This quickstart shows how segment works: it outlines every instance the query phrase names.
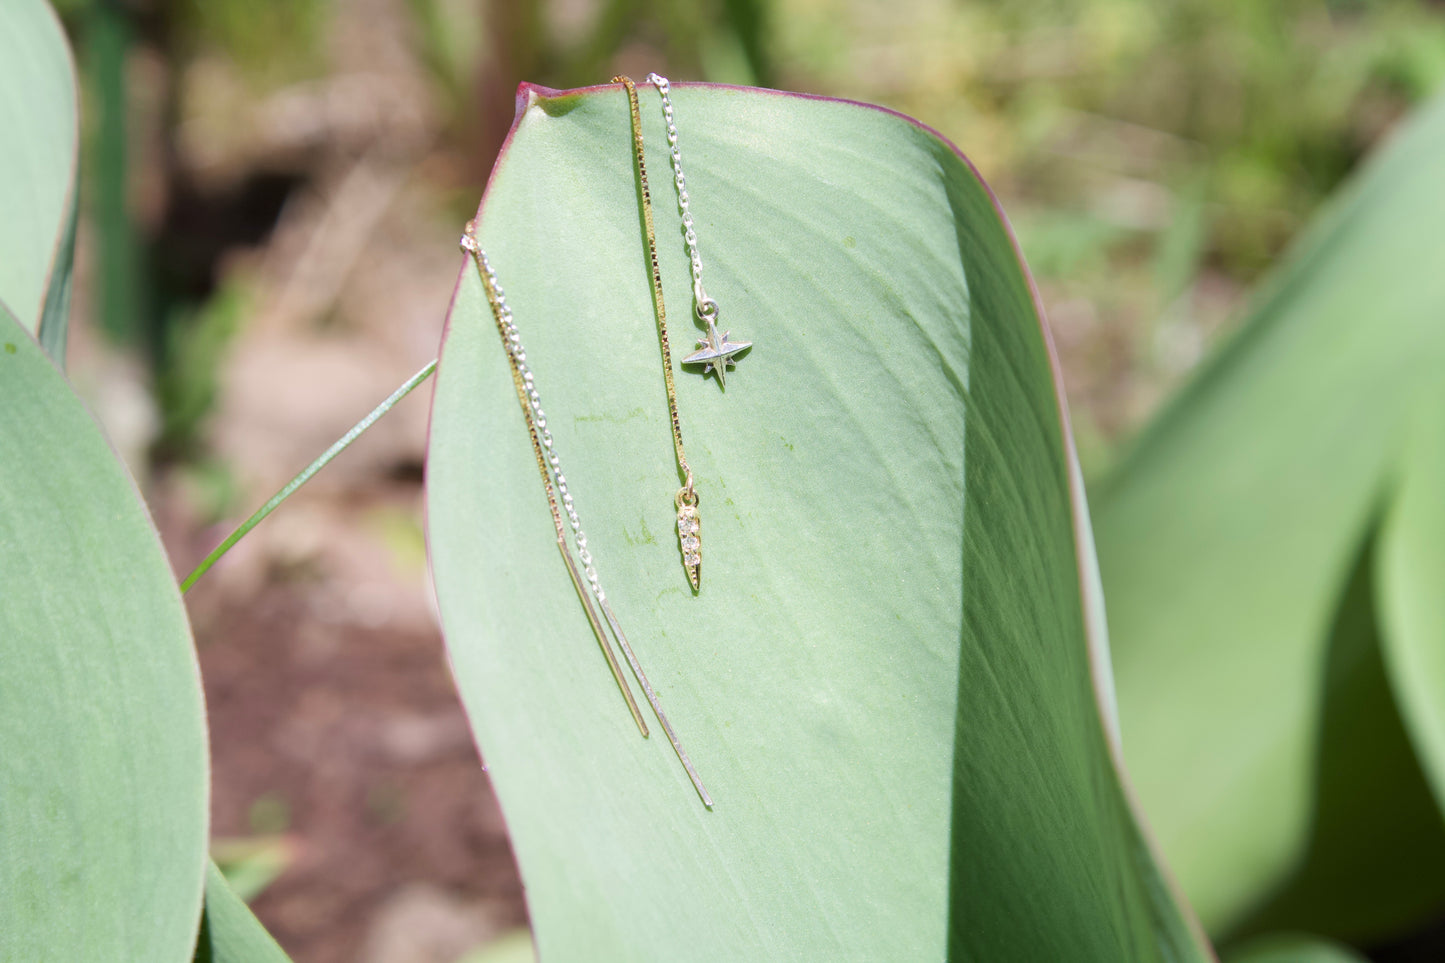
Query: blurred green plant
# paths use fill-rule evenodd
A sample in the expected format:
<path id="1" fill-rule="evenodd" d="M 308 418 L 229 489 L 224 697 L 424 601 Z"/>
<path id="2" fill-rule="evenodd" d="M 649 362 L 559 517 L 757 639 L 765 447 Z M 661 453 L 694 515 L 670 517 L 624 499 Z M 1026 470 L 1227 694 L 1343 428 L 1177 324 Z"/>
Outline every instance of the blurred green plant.
<path id="1" fill-rule="evenodd" d="M 212 860 L 233 893 L 244 902 L 251 902 L 295 862 L 297 848 L 294 840 L 283 833 L 235 838 L 218 838 L 211 841 L 210 852 Z"/>
<path id="2" fill-rule="evenodd" d="M 161 425 L 153 447 L 161 458 L 183 457 L 194 452 L 205 422 L 215 405 L 219 389 L 218 379 L 221 363 L 230 344 L 253 309 L 249 288 L 245 283 L 231 282 L 224 286 L 184 319 L 173 319 L 162 326 L 162 336 L 168 340 L 162 354 L 165 362 L 156 370 L 154 389 L 161 417 Z"/>
<path id="3" fill-rule="evenodd" d="M 454 121 L 466 115 L 468 101 L 474 84 L 477 65 L 482 61 L 485 38 L 480 17 L 476 16 L 477 0 L 406 0 L 417 30 L 420 55 L 446 95 L 446 115 Z"/>
<path id="4" fill-rule="evenodd" d="M 778 76 L 772 41 L 774 4 L 768 0 L 607 0 L 571 6 L 537 0 L 488 0 L 486 8 L 493 55 L 509 76 L 501 78 L 510 97 L 512 87 L 521 80 L 563 88 L 585 86 L 612 75 L 618 67 L 618 59 L 630 48 L 651 48 L 658 57 L 658 68 L 678 75 L 732 83 L 771 85 Z M 442 0 L 413 0 L 423 7 L 436 5 Z"/>
<path id="5" fill-rule="evenodd" d="M 1083 451 L 1086 474 L 1100 478 L 1113 461 L 1113 447 L 1185 373 L 1219 330 L 1232 323 L 1244 295 L 1377 137 L 1445 80 L 1445 19 L 1437 5 L 1410 0 L 1287 0 L 1275 2 L 1104 0 L 1001 0 L 963 4 L 921 4 L 903 16 L 890 7 L 839 0 L 775 0 L 773 49 L 785 86 L 882 102 L 922 119 L 961 144 L 1008 201 L 1024 249 L 1051 304 L 1092 306 L 1082 318 L 1058 312 L 1063 345 L 1083 344 L 1065 363 L 1072 379 L 1075 428 L 1091 441 Z"/>
<path id="6" fill-rule="evenodd" d="M 173 0 L 168 27 L 176 32 L 180 49 L 189 57 L 203 51 L 221 52 L 258 82 L 270 86 L 315 76 L 324 68 L 323 30 L 329 18 L 332 0 Z"/>
<path id="7" fill-rule="evenodd" d="M 1263 937 L 1251 941 L 1224 957 L 1225 963 L 1365 963 L 1364 959 L 1346 947 L 1326 941 L 1294 934 Z"/>
<path id="8" fill-rule="evenodd" d="M 74 78 L 59 23 L 42 0 L 16 0 L 0 7 L 0 86 L 27 96 L 1 100 L 0 123 L 16 149 L 0 153 L 20 166 L 0 169 L 0 208 L 16 215 L 0 219 L 0 243 L 16 247 L 0 275 L 0 446 L 0 576 L 6 599 L 0 610 L 0 730 L 6 749 L 0 771 L 0 891 L 0 959 L 182 961 L 190 958 L 241 963 L 286 957 L 254 953 L 270 939 L 224 884 L 205 851 L 208 804 L 206 733 L 200 682 L 190 630 L 161 542 L 123 465 L 59 370 L 70 289 L 73 190 L 78 142 L 74 134 Z M 196 946 L 203 890 L 208 894 L 201 947 Z M 207 928 L 222 939 L 212 954 Z"/>
<path id="9" fill-rule="evenodd" d="M 97 232 L 98 272 L 98 320 L 101 329 L 118 344 L 137 346 L 151 333 L 146 316 L 150 295 L 146 246 L 132 216 L 129 58 L 134 42 L 134 30 L 127 6 L 113 0 L 98 0 L 83 8 L 87 89 L 94 119 L 87 146 L 92 218 Z"/>
<path id="10" fill-rule="evenodd" d="M 1445 826 L 1441 820 L 1441 698 L 1436 652 L 1445 651 L 1439 584 L 1429 582 L 1445 563 L 1429 532 L 1439 531 L 1441 411 L 1445 366 L 1445 178 L 1445 96 L 1423 109 L 1332 203 L 1265 287 L 1245 327 L 1157 420 L 1095 497 L 1098 544 L 1109 610 L 1128 765 L 1169 861 L 1210 930 L 1222 936 L 1266 927 L 1304 929 L 1356 942 L 1373 941 L 1420 924 L 1445 909 Z"/>

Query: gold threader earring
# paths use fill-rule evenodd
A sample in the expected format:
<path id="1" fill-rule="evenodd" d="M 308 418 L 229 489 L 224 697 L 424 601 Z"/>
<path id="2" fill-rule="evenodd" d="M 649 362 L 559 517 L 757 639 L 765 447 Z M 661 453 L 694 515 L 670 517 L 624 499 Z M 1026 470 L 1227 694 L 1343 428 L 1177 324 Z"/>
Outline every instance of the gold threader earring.
<path id="1" fill-rule="evenodd" d="M 675 456 L 682 485 L 675 496 L 676 524 L 684 568 L 694 592 L 700 590 L 701 542 L 699 503 L 692 472 L 688 464 L 682 438 L 666 319 L 666 314 L 657 248 L 653 213 L 647 177 L 640 113 L 635 85 L 629 77 L 619 76 L 613 80 L 624 84 L 629 102 L 635 166 L 640 192 L 653 298 Z M 692 240 L 690 245 L 697 271 L 701 263 L 696 260 L 695 236 L 688 227 Z M 716 360 L 719 379 L 723 379 L 726 359 Z M 712 306 L 710 317 L 716 317 L 716 304 Z"/>
<path id="2" fill-rule="evenodd" d="M 702 266 L 694 221 L 690 209 L 690 200 L 683 171 L 669 81 L 655 72 L 648 75 L 647 80 L 654 85 L 660 94 L 666 126 L 670 157 L 684 237 L 689 255 L 693 284 L 693 304 L 697 319 L 706 326 L 706 337 L 697 342 L 699 350 L 681 360 L 684 365 L 703 365 L 703 375 L 715 370 L 720 387 L 724 387 L 728 367 L 737 365 L 736 357 L 751 347 L 753 342 L 731 342 L 729 331 L 719 335 L 717 329 L 719 306 L 707 295 L 702 282 Z M 640 121 L 637 116 L 636 97 L 632 96 L 637 153 L 641 155 Z"/>

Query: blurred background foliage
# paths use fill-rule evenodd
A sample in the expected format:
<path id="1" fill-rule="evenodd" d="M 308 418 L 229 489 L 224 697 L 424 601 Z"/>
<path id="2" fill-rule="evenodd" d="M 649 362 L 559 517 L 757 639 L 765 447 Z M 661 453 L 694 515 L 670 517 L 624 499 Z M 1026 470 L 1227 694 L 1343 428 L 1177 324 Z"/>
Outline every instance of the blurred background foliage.
<path id="1" fill-rule="evenodd" d="M 960 146 L 999 195 L 1039 282 L 1061 357 L 1085 474 L 1100 477 L 1130 434 L 1240 318 L 1248 293 L 1321 203 L 1404 115 L 1445 80 L 1445 4 L 1432 0 L 54 0 L 72 36 L 83 80 L 84 170 L 71 372 L 148 491 L 176 565 L 183 570 L 218 539 L 216 524 L 256 506 L 435 352 L 458 260 L 454 238 L 472 212 L 511 120 L 519 81 L 564 88 L 605 82 L 616 72 L 785 88 L 882 104 L 923 120 Z M 344 700 L 389 700 L 361 674 L 410 671 L 411 648 L 392 661 L 349 654 L 356 693 L 252 705 L 245 693 L 295 691 L 286 664 L 238 654 L 283 626 L 318 652 L 329 631 L 409 632 L 431 644 L 427 673 L 441 666 L 419 545 L 424 400 L 386 420 L 290 504 L 292 523 L 257 531 L 226 573 L 191 597 L 213 718 L 272 718 L 269 739 L 334 730 L 359 760 L 380 751 L 339 721 Z M 489 927 L 522 923 L 521 895 L 494 810 L 471 847 L 451 845 L 467 832 L 431 811 L 415 777 L 333 765 L 319 796 L 290 764 L 273 769 L 217 736 L 216 832 L 244 839 L 285 832 L 285 845 L 268 847 L 258 912 L 300 963 L 394 957 L 391 931 L 362 934 L 355 920 L 385 904 L 390 891 L 433 870 L 355 864 L 364 831 L 422 853 L 429 843 L 396 836 L 408 826 L 481 863 L 437 863 L 465 896 L 490 900 Z M 430 750 L 411 716 L 374 737 L 419 767 Z M 457 718 L 437 729 L 470 752 L 460 710 L 429 682 L 415 690 Z M 282 615 L 251 604 L 260 586 L 282 584 L 295 597 Z M 344 876 L 356 898 L 320 900 L 309 889 Z M 281 800 L 285 824 L 254 819 L 257 801 Z M 330 821 L 363 827 L 348 835 L 317 829 Z"/>
<path id="2" fill-rule="evenodd" d="M 287 200 L 323 179 L 329 153 L 378 151 L 388 139 L 444 209 L 457 219 L 469 211 L 509 123 L 518 81 L 565 88 L 603 82 L 616 71 L 664 70 L 675 78 L 773 86 L 881 103 L 920 118 L 960 145 L 1002 197 L 1046 295 L 1067 362 L 1086 471 L 1094 475 L 1109 463 L 1114 444 L 1200 356 L 1239 307 L 1241 295 L 1369 147 L 1445 76 L 1445 21 L 1440 4 L 1405 0 L 978 0 L 652 0 L 65 0 L 60 5 L 81 46 L 88 84 L 88 210 L 98 233 L 99 315 L 111 336 L 149 351 L 160 418 L 158 455 L 196 458 L 212 369 L 246 290 L 221 284 L 219 263 L 229 252 L 265 242 Z"/>

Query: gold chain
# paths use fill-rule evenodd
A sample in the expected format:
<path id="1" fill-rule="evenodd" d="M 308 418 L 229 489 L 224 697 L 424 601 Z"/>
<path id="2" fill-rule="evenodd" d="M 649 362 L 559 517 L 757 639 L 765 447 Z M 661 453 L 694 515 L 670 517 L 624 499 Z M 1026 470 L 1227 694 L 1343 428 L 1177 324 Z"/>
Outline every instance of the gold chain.
<path id="1" fill-rule="evenodd" d="M 687 461 L 681 433 L 658 253 L 651 199 L 646 170 L 641 116 L 635 84 L 629 77 L 620 75 L 613 78 L 613 82 L 623 84 L 628 96 L 636 173 L 638 178 L 649 261 L 651 283 L 675 455 L 683 484 L 675 496 L 675 506 L 678 512 L 678 529 L 685 569 L 695 592 L 700 588 L 700 538 L 697 495 L 693 475 Z"/>
<path id="2" fill-rule="evenodd" d="M 606 636 L 598 609 L 602 614 L 702 802 L 710 808 L 713 803 L 667 717 L 602 588 L 545 417 L 534 374 L 527 363 L 525 350 L 498 280 L 476 237 L 476 223 L 468 222 L 460 244 L 474 259 L 504 348 L 519 404 L 522 408 L 534 456 L 543 484 L 555 529 L 558 548 L 593 631 L 615 679 L 644 738 L 649 733 Z M 558 497 L 571 523 L 582 568 L 574 560 L 568 544 Z M 596 601 L 595 607 L 584 586 L 584 572 Z"/>
<path id="3" fill-rule="evenodd" d="M 681 434 L 669 340 L 666 327 L 666 316 L 652 207 L 645 162 L 639 103 L 634 82 L 626 76 L 613 77 L 613 82 L 620 82 L 625 86 L 629 101 L 635 162 L 642 199 L 642 206 L 649 257 L 651 283 L 663 364 L 671 427 L 677 461 L 687 490 L 692 490 L 692 475 L 687 463 Z"/>
<path id="4" fill-rule="evenodd" d="M 537 466 L 542 479 L 557 538 L 557 543 L 575 590 L 583 606 L 592 629 L 607 661 L 610 671 L 626 702 L 633 718 L 644 738 L 649 735 L 648 728 L 641 714 L 592 601 L 583 585 L 583 577 L 568 547 L 563 520 L 529 401 L 527 388 L 517 359 L 512 350 L 505 350 L 519 403 L 522 408 Z M 462 244 L 472 255 L 478 269 L 492 314 L 505 348 L 510 341 L 505 320 L 506 313 L 495 285 L 483 264 L 481 249 L 476 239 L 474 222 L 468 222 Z"/>

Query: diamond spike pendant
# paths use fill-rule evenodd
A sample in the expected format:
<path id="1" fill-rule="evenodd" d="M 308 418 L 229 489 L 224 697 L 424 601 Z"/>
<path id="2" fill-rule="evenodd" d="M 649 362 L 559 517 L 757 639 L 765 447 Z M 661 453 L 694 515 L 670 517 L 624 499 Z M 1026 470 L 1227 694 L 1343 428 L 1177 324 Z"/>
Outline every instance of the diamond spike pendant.
<path id="1" fill-rule="evenodd" d="M 680 547 L 686 572 L 692 587 L 695 592 L 700 590 L 700 568 L 701 560 L 700 521 L 697 505 L 697 495 L 689 488 L 683 488 L 678 493 L 676 501 L 677 505 L 677 527 Z"/>

